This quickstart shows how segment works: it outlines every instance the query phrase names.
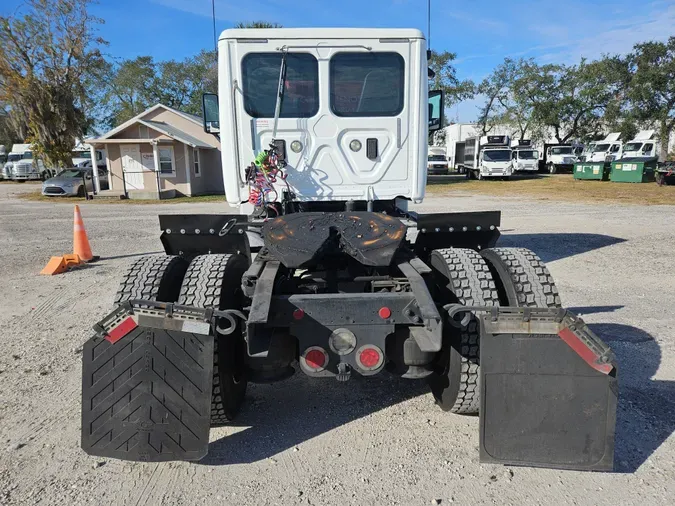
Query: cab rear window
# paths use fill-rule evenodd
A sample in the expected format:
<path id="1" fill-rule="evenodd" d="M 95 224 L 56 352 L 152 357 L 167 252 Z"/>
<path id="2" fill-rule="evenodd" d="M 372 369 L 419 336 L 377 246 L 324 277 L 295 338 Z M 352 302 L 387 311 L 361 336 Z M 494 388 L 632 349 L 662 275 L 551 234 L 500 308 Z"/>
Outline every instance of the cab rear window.
<path id="1" fill-rule="evenodd" d="M 253 118 L 273 118 L 275 111 L 277 92 L 282 57 L 281 53 L 250 53 L 242 59 L 242 74 L 245 111 Z M 319 109 L 318 74 L 318 62 L 313 55 L 306 53 L 288 53 L 285 87 L 280 114 L 280 118 L 308 118 L 316 115 Z"/>
<path id="2" fill-rule="evenodd" d="M 404 61 L 401 55 L 397 53 L 382 52 L 378 53 L 350 52 L 344 52 L 334 55 L 330 62 L 330 103 L 333 113 L 338 116 L 347 117 L 376 117 L 397 116 L 403 110 L 404 98 Z"/>

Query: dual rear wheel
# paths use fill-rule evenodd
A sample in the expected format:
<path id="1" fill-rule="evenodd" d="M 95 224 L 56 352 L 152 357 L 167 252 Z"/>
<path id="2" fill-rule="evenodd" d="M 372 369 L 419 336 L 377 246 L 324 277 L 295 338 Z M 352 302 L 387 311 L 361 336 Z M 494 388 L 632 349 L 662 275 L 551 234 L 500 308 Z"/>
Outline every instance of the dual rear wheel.
<path id="1" fill-rule="evenodd" d="M 560 297 L 548 269 L 535 253 L 523 248 L 491 248 L 478 252 L 468 249 L 450 248 L 432 251 L 429 262 L 434 274 L 432 290 L 438 304 L 459 303 L 470 306 L 561 307 Z M 128 270 L 115 297 L 116 304 L 136 299 L 170 302 L 199 307 L 242 310 L 245 300 L 239 283 L 248 266 L 248 260 L 243 255 L 199 255 L 190 262 L 180 256 L 160 255 L 140 257 Z M 474 315 L 468 325 L 462 329 L 445 324 L 442 350 L 437 359 L 434 373 L 428 379 L 435 400 L 443 410 L 463 414 L 477 414 L 479 409 L 480 333 L 478 320 Z M 245 328 L 242 321 L 233 334 L 215 336 L 211 426 L 222 425 L 235 417 L 241 406 L 247 386 Z"/>
<path id="2" fill-rule="evenodd" d="M 561 307 L 561 303 L 556 286 L 547 268 L 536 254 L 524 248 L 492 248 L 483 250 L 479 253 L 469 249 L 450 248 L 432 251 L 430 265 L 434 272 L 434 288 L 436 301 L 441 304 L 458 303 L 469 306 Z M 461 414 L 475 414 L 479 412 L 480 335 L 479 322 L 473 315 L 467 326 L 461 329 L 445 324 L 443 348 L 438 358 L 435 371 L 428 380 L 437 403 L 443 410 Z"/>
<path id="3" fill-rule="evenodd" d="M 213 254 L 197 256 L 190 262 L 180 256 L 162 255 L 143 256 L 134 262 L 125 275 L 115 298 L 115 305 L 136 299 L 175 303 L 203 308 L 233 309 L 242 310 L 244 298 L 240 285 L 242 275 L 248 267 L 248 260 L 242 255 Z M 231 335 L 215 335 L 211 417 L 211 426 L 219 426 L 233 419 L 241 407 L 247 386 L 245 370 L 246 345 L 244 337 L 245 329 L 244 323 L 240 321 L 238 327 Z"/>

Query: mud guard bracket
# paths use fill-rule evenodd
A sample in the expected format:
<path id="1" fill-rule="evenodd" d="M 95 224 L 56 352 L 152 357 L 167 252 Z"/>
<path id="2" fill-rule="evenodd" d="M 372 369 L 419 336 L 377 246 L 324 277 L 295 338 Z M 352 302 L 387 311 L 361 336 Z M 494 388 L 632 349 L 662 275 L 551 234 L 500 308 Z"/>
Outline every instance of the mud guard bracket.
<path id="1" fill-rule="evenodd" d="M 213 311 L 142 301 L 132 301 L 121 306 L 94 327 L 97 334 L 85 343 L 83 351 L 82 420 L 82 448 L 90 455 L 136 461 L 154 462 L 176 460 L 199 460 L 208 453 L 214 344 Z"/>

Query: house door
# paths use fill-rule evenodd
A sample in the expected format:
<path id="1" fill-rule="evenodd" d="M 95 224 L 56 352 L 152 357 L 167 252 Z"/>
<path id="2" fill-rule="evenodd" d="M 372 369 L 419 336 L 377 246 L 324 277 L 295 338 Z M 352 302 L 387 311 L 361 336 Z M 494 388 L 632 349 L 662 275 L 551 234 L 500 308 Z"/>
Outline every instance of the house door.
<path id="1" fill-rule="evenodd" d="M 140 146 L 131 144 L 133 145 L 121 145 L 121 154 L 122 166 L 127 190 L 140 190 L 144 189 L 144 168 L 141 161 Z"/>

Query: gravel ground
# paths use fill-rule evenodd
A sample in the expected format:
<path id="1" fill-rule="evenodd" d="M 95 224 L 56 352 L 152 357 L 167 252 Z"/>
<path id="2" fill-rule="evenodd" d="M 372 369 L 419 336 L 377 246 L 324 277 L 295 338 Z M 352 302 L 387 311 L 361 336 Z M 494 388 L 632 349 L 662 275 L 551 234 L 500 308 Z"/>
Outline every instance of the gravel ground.
<path id="1" fill-rule="evenodd" d="M 670 307 L 675 299 L 675 276 L 671 275 L 675 243 L 675 206 L 585 205 L 559 202 L 434 195 L 418 208 L 425 211 L 503 210 L 502 244 L 530 247 L 548 263 L 566 306 L 580 312 L 597 333 L 613 346 L 620 363 L 620 402 L 617 428 L 615 473 L 587 473 L 478 465 L 478 419 L 441 413 L 423 384 L 382 376 L 369 380 L 354 379 L 346 384 L 297 376 L 283 383 L 250 386 L 245 406 L 235 425 L 210 431 L 213 441 L 209 457 L 201 463 L 140 464 L 89 457 L 79 449 L 81 346 L 90 334 L 90 326 L 110 310 L 122 270 L 135 256 L 161 251 L 156 214 L 226 211 L 221 204 L 132 205 L 82 204 L 82 212 L 95 255 L 101 255 L 101 261 L 85 269 L 50 278 L 37 275 L 50 256 L 71 251 L 72 205 L 65 202 L 41 203 L 16 200 L 15 193 L 35 189 L 28 185 L 0 185 L 0 504 L 239 504 L 246 505 L 281 504 L 521 504 L 672 504 L 675 490 L 675 327 Z"/>

